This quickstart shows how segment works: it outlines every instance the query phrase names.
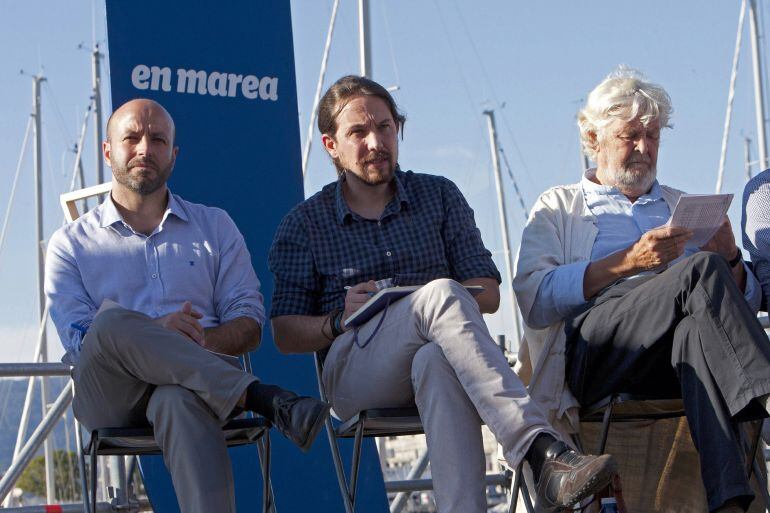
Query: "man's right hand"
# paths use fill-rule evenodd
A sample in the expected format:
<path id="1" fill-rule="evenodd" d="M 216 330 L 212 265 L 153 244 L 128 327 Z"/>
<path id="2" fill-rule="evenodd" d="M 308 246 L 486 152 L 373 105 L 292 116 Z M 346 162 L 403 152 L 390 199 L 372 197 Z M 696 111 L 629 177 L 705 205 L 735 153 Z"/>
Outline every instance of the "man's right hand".
<path id="1" fill-rule="evenodd" d="M 202 345 L 204 338 L 204 330 L 198 320 L 204 316 L 201 313 L 193 309 L 191 302 L 186 301 L 180 310 L 155 319 L 154 321 L 167 329 L 181 333 L 197 343 Z"/>
<path id="2" fill-rule="evenodd" d="M 370 281 L 360 283 L 348 289 L 345 298 L 345 307 L 342 320 L 344 325 L 344 321 L 359 309 L 370 299 L 372 294 L 379 292 L 375 281 L 371 280 Z"/>
<path id="3" fill-rule="evenodd" d="M 633 275 L 639 272 L 653 270 L 665 265 L 681 256 L 684 252 L 686 242 L 692 237 L 693 232 L 685 228 L 665 226 L 646 232 L 636 243 L 631 246 L 625 256 L 625 260 L 629 268 L 629 275 Z"/>

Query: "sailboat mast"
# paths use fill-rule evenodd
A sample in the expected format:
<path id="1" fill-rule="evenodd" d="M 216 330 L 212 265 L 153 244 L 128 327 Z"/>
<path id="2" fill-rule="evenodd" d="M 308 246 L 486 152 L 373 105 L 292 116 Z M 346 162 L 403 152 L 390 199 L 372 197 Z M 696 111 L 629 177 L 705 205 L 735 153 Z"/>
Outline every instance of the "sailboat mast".
<path id="1" fill-rule="evenodd" d="M 94 119 L 94 135 L 96 176 L 97 184 L 104 184 L 104 167 L 102 149 L 102 113 L 101 90 L 101 72 L 100 61 L 103 55 L 99 49 L 99 44 L 95 42 L 92 52 L 92 77 L 93 99 L 94 109 L 93 113 Z"/>
<path id="2" fill-rule="evenodd" d="M 494 110 L 486 110 L 482 113 L 487 117 L 493 166 L 495 174 L 496 189 L 498 198 L 500 223 L 502 234 L 503 249 L 507 275 L 507 284 L 509 288 L 512 314 L 511 317 L 514 327 L 514 332 L 516 339 L 516 345 L 520 342 L 522 334 L 519 320 L 517 304 L 512 285 L 513 277 L 513 262 L 508 233 L 509 235 L 507 216 L 505 201 L 503 191 L 501 171 L 499 159 L 499 151 L 494 114 Z"/>
<path id="3" fill-rule="evenodd" d="M 359 63 L 360 75 L 367 78 L 372 78 L 372 61 L 371 56 L 370 25 L 369 0 L 359 0 L 359 44 L 360 54 Z"/>
<path id="4" fill-rule="evenodd" d="M 36 249 L 39 317 L 42 323 L 42 318 L 45 314 L 43 234 L 42 165 L 42 120 L 41 97 L 41 84 L 45 79 L 40 73 L 33 77 L 33 93 L 34 145 L 33 157 L 36 215 Z M 47 438 L 44 444 L 46 484 L 46 499 L 49 504 L 55 503 L 54 471 L 53 449 L 50 440 Z M 48 381 L 47 377 L 41 377 L 41 397 L 43 418 L 48 412 Z M 47 342 L 43 326 L 41 339 L 40 362 L 47 363 Z"/>
<path id="5" fill-rule="evenodd" d="M 762 71 L 760 49 L 759 45 L 756 0 L 749 0 L 749 16 L 751 40 L 753 73 L 755 94 L 755 111 L 757 127 L 757 144 L 759 160 L 759 171 L 766 169 L 768 165 L 767 156 L 767 150 L 765 130 L 765 115 Z"/>

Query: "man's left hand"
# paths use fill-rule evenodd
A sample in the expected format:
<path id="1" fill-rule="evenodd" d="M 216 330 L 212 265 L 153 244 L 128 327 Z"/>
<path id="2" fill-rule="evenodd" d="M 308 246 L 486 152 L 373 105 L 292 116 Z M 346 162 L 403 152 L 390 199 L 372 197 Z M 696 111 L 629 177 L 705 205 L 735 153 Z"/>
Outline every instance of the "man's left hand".
<path id="1" fill-rule="evenodd" d="M 733 259 L 739 250 L 736 245 L 733 231 L 729 219 L 726 215 L 721 225 L 713 237 L 705 245 L 700 248 L 701 250 L 714 252 L 719 254 L 729 261 Z"/>

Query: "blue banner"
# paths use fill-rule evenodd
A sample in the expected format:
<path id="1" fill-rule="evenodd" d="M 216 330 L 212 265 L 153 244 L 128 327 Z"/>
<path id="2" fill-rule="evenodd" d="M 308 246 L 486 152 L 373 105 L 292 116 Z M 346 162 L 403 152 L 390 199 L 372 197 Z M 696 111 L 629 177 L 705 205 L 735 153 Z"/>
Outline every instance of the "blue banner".
<path id="1" fill-rule="evenodd" d="M 277 225 L 290 208 L 303 199 L 300 146 L 289 0 L 249 2 L 160 2 L 156 0 L 107 0 L 112 102 L 115 107 L 134 97 L 150 98 L 164 105 L 176 122 L 179 153 L 170 183 L 170 189 L 187 200 L 225 208 L 245 236 L 268 306 L 274 283 L 267 269 L 267 254 Z M 321 433 L 311 453 L 303 454 L 273 430 L 272 480 L 278 512 L 344 512 L 326 435 Z M 318 395 L 312 356 L 281 356 L 274 347 L 270 330 L 266 325 L 261 348 L 252 355 L 256 374 L 266 382 L 278 384 L 305 394 Z M 231 450 L 236 477 L 237 508 L 240 513 L 261 511 L 261 476 L 254 446 Z M 366 443 L 358 488 L 357 512 L 383 512 L 388 510 L 379 462 L 372 443 Z M 156 513 L 179 512 L 171 484 L 161 458 L 142 458 L 143 477 Z M 349 461 L 350 445 L 344 444 L 343 459 Z"/>

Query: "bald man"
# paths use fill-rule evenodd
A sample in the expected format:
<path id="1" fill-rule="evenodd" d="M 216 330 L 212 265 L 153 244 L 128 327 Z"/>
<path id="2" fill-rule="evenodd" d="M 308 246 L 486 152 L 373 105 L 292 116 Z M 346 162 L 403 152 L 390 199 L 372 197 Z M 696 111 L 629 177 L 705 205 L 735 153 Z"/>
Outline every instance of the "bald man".
<path id="1" fill-rule="evenodd" d="M 72 364 L 76 392 L 73 407 L 76 417 L 87 428 L 151 425 L 170 471 L 182 513 L 235 512 L 232 469 L 220 427 L 238 410 L 252 410 L 268 418 L 283 435 L 307 451 L 328 415 L 329 405 L 261 382 L 215 353 L 238 356 L 257 348 L 265 314 L 259 286 L 244 239 L 228 215 L 221 209 L 190 203 L 171 193 L 166 185 L 178 152 L 173 119 L 159 103 L 139 98 L 120 106 L 109 119 L 103 154 L 113 173 L 113 188 L 105 202 L 53 235 L 48 246 L 45 289 L 51 305 L 51 315 L 66 351 L 63 361 Z"/>

